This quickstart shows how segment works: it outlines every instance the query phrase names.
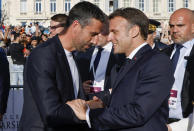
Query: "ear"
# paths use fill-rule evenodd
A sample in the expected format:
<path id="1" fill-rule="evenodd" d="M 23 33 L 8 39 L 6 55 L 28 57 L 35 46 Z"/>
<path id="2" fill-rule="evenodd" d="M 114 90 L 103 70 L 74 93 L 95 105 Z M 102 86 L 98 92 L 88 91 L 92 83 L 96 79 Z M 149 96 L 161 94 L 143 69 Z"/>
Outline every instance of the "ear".
<path id="1" fill-rule="evenodd" d="M 134 25 L 129 31 L 130 31 L 130 35 L 133 39 L 134 38 L 138 36 L 140 32 L 140 28 L 138 26 Z"/>
<path id="2" fill-rule="evenodd" d="M 81 26 L 78 20 L 77 20 L 73 21 L 73 22 L 71 26 L 73 30 L 73 32 L 74 32 L 81 28 Z"/>

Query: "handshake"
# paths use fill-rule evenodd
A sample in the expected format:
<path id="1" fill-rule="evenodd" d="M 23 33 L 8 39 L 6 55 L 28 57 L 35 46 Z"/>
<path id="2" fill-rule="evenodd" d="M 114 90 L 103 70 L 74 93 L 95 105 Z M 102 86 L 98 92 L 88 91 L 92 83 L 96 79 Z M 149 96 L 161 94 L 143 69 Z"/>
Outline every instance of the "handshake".
<path id="1" fill-rule="evenodd" d="M 104 106 L 103 102 L 97 97 L 95 96 L 94 95 L 93 100 L 86 101 L 81 99 L 71 100 L 73 101 L 68 101 L 66 104 L 70 106 L 74 112 L 77 117 L 81 120 L 86 120 L 86 112 L 88 108 L 93 109 L 99 108 L 103 108 Z"/>

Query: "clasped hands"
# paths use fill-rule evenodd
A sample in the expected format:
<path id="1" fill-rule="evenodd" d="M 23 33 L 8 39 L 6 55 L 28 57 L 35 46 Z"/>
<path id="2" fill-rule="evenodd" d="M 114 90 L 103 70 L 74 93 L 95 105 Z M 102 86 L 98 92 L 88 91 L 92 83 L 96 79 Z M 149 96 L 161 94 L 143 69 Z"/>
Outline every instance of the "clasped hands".
<path id="1" fill-rule="evenodd" d="M 81 99 L 71 100 L 73 101 L 69 101 L 65 104 L 68 104 L 72 109 L 77 117 L 81 120 L 86 120 L 86 112 L 89 106 L 90 109 L 103 108 L 103 106 L 104 108 L 103 103 L 98 97 L 94 96 L 93 99 L 94 100 L 86 101 Z"/>

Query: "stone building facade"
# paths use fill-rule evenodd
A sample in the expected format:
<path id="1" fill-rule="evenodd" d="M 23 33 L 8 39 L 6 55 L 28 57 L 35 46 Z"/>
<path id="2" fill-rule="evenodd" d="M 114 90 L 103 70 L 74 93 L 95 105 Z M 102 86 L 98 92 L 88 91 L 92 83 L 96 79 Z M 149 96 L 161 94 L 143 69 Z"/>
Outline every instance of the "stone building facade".
<path id="1" fill-rule="evenodd" d="M 77 3 L 84 0 L 2 0 L 2 11 L 6 17 L 6 20 L 3 22 L 8 25 L 10 24 L 15 25 L 21 25 L 27 24 L 27 25 L 34 22 L 40 22 L 42 25 L 47 26 L 49 25 L 50 17 L 58 13 L 64 13 L 68 14 L 69 10 Z M 133 7 L 137 8 L 141 10 L 150 18 L 156 19 L 160 21 L 165 24 L 168 23 L 169 16 L 171 15 L 174 10 L 181 8 L 189 8 L 193 10 L 194 10 L 194 0 L 87 0 L 99 6 L 106 14 L 110 14 L 113 11 L 118 8 L 125 7 Z"/>

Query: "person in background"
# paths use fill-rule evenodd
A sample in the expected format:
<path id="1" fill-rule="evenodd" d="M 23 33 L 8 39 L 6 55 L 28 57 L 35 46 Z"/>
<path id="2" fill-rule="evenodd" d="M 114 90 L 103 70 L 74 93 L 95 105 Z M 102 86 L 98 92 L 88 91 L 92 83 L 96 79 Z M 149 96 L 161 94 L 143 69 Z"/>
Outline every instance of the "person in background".
<path id="1" fill-rule="evenodd" d="M 159 25 L 160 27 L 160 22 L 157 21 L 153 19 L 149 19 L 149 26 L 148 37 L 146 42 L 150 45 L 152 49 L 159 50 L 161 50 L 167 47 L 167 45 L 163 43 L 162 43 L 159 41 L 156 42 L 155 40 L 156 36 L 156 29 Z"/>
<path id="2" fill-rule="evenodd" d="M 170 17 L 169 25 L 170 27 L 170 32 L 172 39 L 175 42 L 163 51 L 164 52 L 170 57 L 172 62 L 175 81 L 172 87 L 169 102 L 169 117 L 168 121 L 169 131 L 186 131 L 187 129 L 187 125 L 189 125 L 183 121 L 187 119 L 192 116 L 193 108 L 193 103 L 192 103 L 194 95 L 193 96 L 194 84 L 194 35 L 193 37 L 194 31 L 194 15 L 190 9 L 184 8 L 183 8 L 176 10 Z"/>
<path id="3" fill-rule="evenodd" d="M 65 14 L 57 14 L 51 17 L 50 28 L 50 37 L 52 37 L 56 35 L 56 34 L 60 34 L 65 32 L 66 30 L 65 26 L 68 18 L 69 17 Z"/>
<path id="4" fill-rule="evenodd" d="M 38 37 L 34 36 L 31 38 L 31 43 L 29 47 L 28 47 L 31 52 L 34 48 L 36 48 L 39 43 Z"/>
<path id="5" fill-rule="evenodd" d="M 13 43 L 11 44 L 9 49 L 12 61 L 13 61 L 13 64 L 12 69 L 13 69 L 11 85 L 23 85 L 23 72 L 25 61 L 25 50 L 24 45 L 20 43 L 20 38 L 21 38 L 19 33 L 13 32 Z"/>
<path id="6" fill-rule="evenodd" d="M 8 98 L 9 94 L 10 86 L 10 78 L 9 69 L 9 65 L 6 54 L 5 55 L 4 49 L 0 47 L 0 122 L 2 119 L 3 115 L 6 111 Z"/>
<path id="7" fill-rule="evenodd" d="M 43 34 L 41 35 L 41 39 L 40 43 L 46 42 L 48 39 L 48 35 L 47 34 Z"/>

